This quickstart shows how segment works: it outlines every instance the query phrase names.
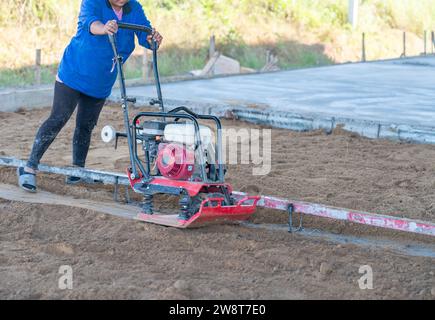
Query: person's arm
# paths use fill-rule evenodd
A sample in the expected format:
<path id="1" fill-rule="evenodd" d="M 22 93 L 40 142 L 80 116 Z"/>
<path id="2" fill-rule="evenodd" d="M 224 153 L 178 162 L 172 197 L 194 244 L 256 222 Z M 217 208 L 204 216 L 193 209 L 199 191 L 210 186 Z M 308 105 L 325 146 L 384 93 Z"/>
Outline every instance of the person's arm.
<path id="1" fill-rule="evenodd" d="M 144 47 L 150 49 L 151 49 L 150 45 L 150 41 L 151 41 L 153 37 L 157 42 L 159 47 L 163 40 L 163 37 L 154 29 L 153 28 L 154 31 L 152 35 L 147 35 L 146 33 L 142 32 L 135 32 L 135 33 L 138 38 L 139 44 Z M 139 3 L 138 10 L 138 11 L 136 15 L 136 19 L 135 23 L 141 25 L 151 28 L 152 28 L 150 21 L 147 18 L 143 9 L 141 5 Z"/>
<path id="2" fill-rule="evenodd" d="M 99 21 L 95 21 L 91 24 L 90 28 L 90 32 L 94 35 L 112 35 L 117 33 L 118 31 L 118 26 L 116 20 L 110 20 L 112 21 L 108 21 L 105 25 L 101 22 Z"/>
<path id="3" fill-rule="evenodd" d="M 81 4 L 81 7 L 79 17 L 79 25 L 84 26 L 82 27 L 91 33 L 91 25 L 95 22 L 101 20 L 101 16 L 102 12 L 97 3 L 99 2 L 92 0 L 83 0 Z"/>
<path id="4" fill-rule="evenodd" d="M 109 21 L 105 24 L 101 23 L 102 17 L 102 10 L 101 5 L 97 4 L 100 2 L 93 0 L 83 0 L 81 6 L 79 17 L 79 24 L 83 25 L 85 29 L 93 35 L 103 35 L 114 34 L 118 31 L 118 27 L 115 20 Z"/>

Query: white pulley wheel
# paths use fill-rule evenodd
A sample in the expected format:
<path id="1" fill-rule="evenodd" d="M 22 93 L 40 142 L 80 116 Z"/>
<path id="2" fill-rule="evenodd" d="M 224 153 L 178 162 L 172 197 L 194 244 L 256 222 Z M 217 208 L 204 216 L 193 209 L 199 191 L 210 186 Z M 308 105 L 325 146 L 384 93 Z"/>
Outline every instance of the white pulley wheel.
<path id="1" fill-rule="evenodd" d="M 116 136 L 116 130 L 111 126 L 106 126 L 102 129 L 101 133 L 101 137 L 104 143 L 109 143 L 115 140 Z"/>

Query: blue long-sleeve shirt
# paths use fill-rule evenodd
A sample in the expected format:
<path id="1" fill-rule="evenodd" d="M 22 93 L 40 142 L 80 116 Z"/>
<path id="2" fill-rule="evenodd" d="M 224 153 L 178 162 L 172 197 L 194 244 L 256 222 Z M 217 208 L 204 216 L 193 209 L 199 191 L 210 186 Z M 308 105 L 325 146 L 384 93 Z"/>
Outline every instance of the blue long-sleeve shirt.
<path id="1" fill-rule="evenodd" d="M 100 21 L 104 24 L 111 20 L 115 20 L 119 21 L 108 0 L 82 0 L 77 33 L 66 48 L 58 70 L 59 79 L 68 86 L 89 96 L 102 99 L 110 96 L 112 88 L 117 78 L 117 70 L 114 66 L 114 54 L 107 35 L 101 36 L 92 34 L 90 30 L 91 24 L 96 21 Z M 116 35 L 119 53 L 122 55 L 124 63 L 134 51 L 135 44 L 134 40 L 136 35 L 141 45 L 149 49 L 149 45 L 146 33 L 120 29 Z M 151 28 L 151 25 L 145 14 L 141 4 L 135 0 L 131 0 L 123 7 L 123 13 L 122 22 L 143 25 Z"/>

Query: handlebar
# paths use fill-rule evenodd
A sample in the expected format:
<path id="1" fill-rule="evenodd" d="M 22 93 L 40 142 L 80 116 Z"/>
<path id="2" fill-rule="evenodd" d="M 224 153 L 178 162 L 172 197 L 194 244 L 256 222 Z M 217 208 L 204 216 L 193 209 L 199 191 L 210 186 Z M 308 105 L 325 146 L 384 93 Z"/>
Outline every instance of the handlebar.
<path id="1" fill-rule="evenodd" d="M 148 35 L 152 35 L 154 30 L 153 29 L 146 26 L 134 24 L 119 22 L 117 22 L 118 26 L 118 28 L 123 29 L 131 30 L 135 31 L 144 32 Z M 151 43 L 152 48 L 158 50 L 159 44 L 158 46 L 157 42 L 153 39 Z M 110 42 L 112 43 L 112 47 L 115 40 L 115 36 L 109 36 Z"/>
<path id="2" fill-rule="evenodd" d="M 126 29 L 136 31 L 144 32 L 148 34 L 152 34 L 153 33 L 153 29 L 145 26 L 134 24 L 119 22 L 117 23 L 118 27 L 122 29 Z"/>

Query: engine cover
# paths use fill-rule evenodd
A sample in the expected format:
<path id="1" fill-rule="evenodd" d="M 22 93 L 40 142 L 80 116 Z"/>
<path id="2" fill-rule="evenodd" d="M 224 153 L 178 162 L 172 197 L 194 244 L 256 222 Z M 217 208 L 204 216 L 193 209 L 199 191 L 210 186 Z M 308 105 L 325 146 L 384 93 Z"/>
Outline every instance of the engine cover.
<path id="1" fill-rule="evenodd" d="M 184 146 L 176 143 L 170 144 L 164 144 L 160 145 L 157 160 L 157 166 L 160 172 L 164 177 L 175 180 L 187 180 L 192 177 L 195 167 L 195 156 L 194 151 L 188 149 Z"/>

